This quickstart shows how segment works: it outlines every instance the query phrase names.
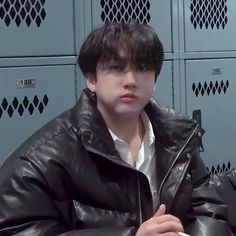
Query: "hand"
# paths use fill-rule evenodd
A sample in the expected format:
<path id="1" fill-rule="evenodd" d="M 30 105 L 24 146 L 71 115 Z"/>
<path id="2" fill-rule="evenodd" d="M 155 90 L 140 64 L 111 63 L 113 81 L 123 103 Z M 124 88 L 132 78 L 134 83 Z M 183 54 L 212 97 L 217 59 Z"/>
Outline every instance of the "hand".
<path id="1" fill-rule="evenodd" d="M 165 214 L 166 208 L 164 204 L 162 204 L 157 211 L 153 217 L 143 223 L 139 228 L 135 236 L 178 236 L 178 232 L 183 232 L 183 226 L 181 222 L 178 218 L 174 216 L 169 214 Z"/>

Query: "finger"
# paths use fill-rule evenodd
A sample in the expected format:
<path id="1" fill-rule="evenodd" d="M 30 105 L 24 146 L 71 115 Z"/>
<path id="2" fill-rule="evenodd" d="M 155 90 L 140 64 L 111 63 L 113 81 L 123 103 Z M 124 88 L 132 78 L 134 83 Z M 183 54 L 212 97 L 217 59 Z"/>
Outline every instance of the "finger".
<path id="1" fill-rule="evenodd" d="M 183 232 L 183 228 L 182 224 L 178 222 L 168 221 L 160 224 L 156 224 L 155 226 L 155 230 L 153 231 L 157 234 L 160 234 L 170 232 L 168 233 L 172 232 L 177 234 L 177 236 L 179 232 Z"/>
<path id="2" fill-rule="evenodd" d="M 165 222 L 175 222 L 182 225 L 181 221 L 180 220 L 180 219 L 175 216 L 168 214 L 163 214 L 165 215 L 160 215 L 157 217 L 152 217 L 152 221 L 156 223 L 154 224 L 161 224 Z"/>
<path id="3" fill-rule="evenodd" d="M 155 212 L 154 217 L 158 217 L 164 215 L 166 211 L 166 206 L 163 204 L 161 204 L 158 209 L 156 213 Z"/>

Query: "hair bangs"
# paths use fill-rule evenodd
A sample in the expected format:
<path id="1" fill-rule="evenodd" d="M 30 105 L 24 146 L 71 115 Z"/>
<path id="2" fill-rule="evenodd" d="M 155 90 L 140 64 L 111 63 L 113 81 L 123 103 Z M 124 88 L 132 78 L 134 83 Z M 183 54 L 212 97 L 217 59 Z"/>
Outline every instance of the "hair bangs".
<path id="1" fill-rule="evenodd" d="M 155 31 L 149 26 L 144 24 L 140 24 L 136 22 L 126 24 L 122 23 L 109 22 L 92 32 L 88 37 L 82 47 L 78 59 L 81 70 L 84 74 L 88 72 L 96 73 L 96 68 L 101 67 L 105 68 L 109 67 L 112 62 L 119 63 L 119 66 L 124 67 L 128 65 L 132 68 L 137 69 L 144 68 L 148 70 L 154 70 L 157 77 L 159 75 L 164 57 L 162 45 Z"/>

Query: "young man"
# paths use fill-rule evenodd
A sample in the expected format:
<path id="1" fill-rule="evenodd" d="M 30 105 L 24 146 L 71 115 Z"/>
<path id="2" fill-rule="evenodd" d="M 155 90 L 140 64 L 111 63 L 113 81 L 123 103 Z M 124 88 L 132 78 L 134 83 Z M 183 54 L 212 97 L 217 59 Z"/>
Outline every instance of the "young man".
<path id="1" fill-rule="evenodd" d="M 90 33 L 82 46 L 78 60 L 86 80 L 87 86 L 75 107 L 69 110 L 50 122 L 24 143 L 5 163 L 0 172 L 0 235 L 24 235 L 105 236 L 169 236 L 180 235 L 184 231 L 192 236 L 203 236 L 228 235 L 228 228 L 225 219 L 226 209 L 216 193 L 208 187 L 209 175 L 198 154 L 198 147 L 200 142 L 201 130 L 196 122 L 165 108 L 161 108 L 152 98 L 156 79 L 160 72 L 163 59 L 163 50 L 162 45 L 153 29 L 149 26 L 136 23 L 108 23 Z"/>

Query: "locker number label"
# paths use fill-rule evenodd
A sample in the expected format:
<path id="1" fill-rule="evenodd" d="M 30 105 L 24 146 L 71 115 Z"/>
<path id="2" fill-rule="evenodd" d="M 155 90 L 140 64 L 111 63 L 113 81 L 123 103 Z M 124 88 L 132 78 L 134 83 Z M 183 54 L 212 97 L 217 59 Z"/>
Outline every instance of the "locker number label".
<path id="1" fill-rule="evenodd" d="M 19 79 L 21 80 L 17 80 L 16 83 L 16 87 L 19 88 L 31 88 L 36 86 L 36 82 L 35 79 Z"/>
<path id="2" fill-rule="evenodd" d="M 211 74 L 214 75 L 221 75 L 222 73 L 222 69 L 220 68 L 214 68 L 211 70 Z"/>

